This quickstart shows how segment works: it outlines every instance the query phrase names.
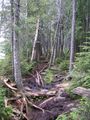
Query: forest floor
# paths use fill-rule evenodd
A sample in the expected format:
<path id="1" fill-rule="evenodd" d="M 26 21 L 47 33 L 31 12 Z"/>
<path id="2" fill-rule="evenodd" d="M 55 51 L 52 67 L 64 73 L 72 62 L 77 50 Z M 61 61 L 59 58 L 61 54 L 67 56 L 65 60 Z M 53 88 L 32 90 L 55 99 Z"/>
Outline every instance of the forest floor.
<path id="1" fill-rule="evenodd" d="M 66 93 L 66 89 L 70 87 L 70 81 L 67 81 L 65 80 L 67 76 L 66 72 L 60 72 L 60 70 L 56 69 L 58 68 L 53 66 L 50 68 L 53 72 L 53 81 L 47 84 L 45 84 L 44 77 L 42 76 L 45 76 L 45 73 L 48 67 L 48 65 L 47 63 L 43 64 L 39 64 L 32 73 L 31 75 L 26 78 L 25 79 L 24 83 L 25 89 L 33 94 L 31 95 L 36 97 L 34 102 L 35 104 L 45 110 L 43 112 L 40 110 L 32 108 L 30 111 L 29 116 L 30 120 L 54 120 L 58 117 L 57 116 L 63 113 L 69 112 L 71 111 L 78 106 L 78 102 L 77 100 L 73 100 L 69 95 L 69 94 Z M 39 79 L 40 81 L 38 81 Z M 41 82 L 41 85 L 40 83 Z"/>
<path id="2" fill-rule="evenodd" d="M 23 79 L 24 88 L 29 99 L 32 103 L 33 104 L 37 106 L 37 107 L 34 106 L 28 107 L 28 112 L 27 114 L 25 113 L 26 119 L 24 116 L 20 118 L 21 117 L 18 115 L 14 116 L 13 120 L 47 120 L 55 120 L 59 114 L 60 115 L 64 113 L 67 113 L 71 111 L 77 107 L 78 107 L 78 101 L 71 98 L 69 94 L 65 91 L 70 87 L 70 81 L 66 80 L 67 75 L 66 72 L 59 72 L 61 71 L 56 68 L 58 67 L 53 67 L 53 66 L 50 68 L 53 72 L 53 81 L 47 84 L 45 83 L 44 78 L 46 71 L 48 68 L 48 64 L 46 63 L 41 63 L 36 66 L 32 73 L 24 78 Z M 15 104 L 13 105 L 14 109 L 24 112 L 22 113 L 26 112 L 24 106 L 19 108 L 17 103 L 19 102 L 15 101 L 14 102 Z M 17 117 L 19 116 L 19 118 Z"/>

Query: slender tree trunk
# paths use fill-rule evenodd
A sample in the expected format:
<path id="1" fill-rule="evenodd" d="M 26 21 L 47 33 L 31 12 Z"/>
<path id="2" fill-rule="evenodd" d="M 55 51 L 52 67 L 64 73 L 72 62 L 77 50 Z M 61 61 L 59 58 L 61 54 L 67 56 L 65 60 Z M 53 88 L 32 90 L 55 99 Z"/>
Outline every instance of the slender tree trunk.
<path id="1" fill-rule="evenodd" d="M 11 6 L 11 44 L 12 54 L 12 75 L 14 80 L 14 57 L 13 54 L 14 55 L 13 51 L 14 53 L 13 46 L 14 34 L 14 0 L 10 0 Z"/>
<path id="2" fill-rule="evenodd" d="M 72 0 L 72 5 L 73 9 L 72 14 L 72 26 L 71 37 L 71 41 L 70 54 L 70 63 L 69 70 L 70 72 L 73 68 L 74 58 L 74 49 L 75 45 L 74 47 L 75 43 L 74 45 L 75 39 L 75 25 L 76 19 L 75 21 L 76 17 L 76 0 Z"/>
<path id="3" fill-rule="evenodd" d="M 20 15 L 20 0 L 15 0 L 14 7 L 15 11 L 14 22 L 14 31 L 13 35 L 14 33 L 13 42 L 13 46 L 14 60 L 14 75 L 16 84 L 19 90 L 22 91 L 23 89 L 22 79 L 21 74 L 20 64 L 19 51 L 19 29 L 18 31 L 19 25 L 19 21 L 20 17 L 19 19 Z"/>
<path id="4" fill-rule="evenodd" d="M 39 28 L 39 24 L 40 20 L 38 17 L 36 28 L 36 32 L 34 41 L 33 46 L 31 58 L 31 63 L 33 61 L 36 55 L 35 56 L 36 52 L 35 54 L 35 49 L 38 37 Z"/>

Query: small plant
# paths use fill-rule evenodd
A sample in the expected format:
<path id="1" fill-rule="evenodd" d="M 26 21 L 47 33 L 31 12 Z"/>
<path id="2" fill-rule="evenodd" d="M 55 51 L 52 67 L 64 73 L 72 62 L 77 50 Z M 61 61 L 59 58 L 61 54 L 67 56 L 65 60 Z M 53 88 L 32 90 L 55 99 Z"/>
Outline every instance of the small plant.
<path id="1" fill-rule="evenodd" d="M 0 120 L 10 120 L 10 119 L 12 112 L 12 108 L 10 107 L 6 107 L 5 109 L 4 102 L 4 98 L 6 91 L 3 87 L 0 87 Z"/>
<path id="2" fill-rule="evenodd" d="M 83 98 L 81 101 L 81 106 L 79 111 L 81 111 L 79 113 L 82 119 L 80 120 L 90 120 L 90 99 L 88 98 Z"/>
<path id="3" fill-rule="evenodd" d="M 79 113 L 78 115 L 78 110 L 71 112 L 69 116 L 69 119 L 74 120 L 80 120 Z"/>
<path id="4" fill-rule="evenodd" d="M 68 120 L 66 115 L 61 115 L 59 116 L 58 116 L 56 120 Z"/>
<path id="5" fill-rule="evenodd" d="M 52 71 L 48 69 L 46 72 L 45 79 L 46 83 L 51 83 L 53 80 L 53 72 Z"/>
<path id="6" fill-rule="evenodd" d="M 60 69 L 64 71 L 64 70 L 68 70 L 69 66 L 69 61 L 67 60 L 65 60 L 61 62 L 59 66 L 60 66 Z"/>
<path id="7" fill-rule="evenodd" d="M 77 109 L 76 110 L 69 113 L 70 114 L 65 114 L 58 116 L 56 120 L 82 120 L 78 117 L 80 117 Z"/>
<path id="8" fill-rule="evenodd" d="M 56 64 L 61 64 L 61 63 L 63 59 L 61 58 L 57 58 L 56 60 Z"/>
<path id="9" fill-rule="evenodd" d="M 24 59 L 21 63 L 21 70 L 23 75 L 28 75 L 33 69 L 35 65 L 35 62 L 29 63 L 25 60 Z"/>
<path id="10" fill-rule="evenodd" d="M 12 66 L 11 59 L 11 55 L 6 55 L 5 58 L 6 59 L 0 60 L 0 75 L 2 76 L 6 75 L 4 76 L 8 76 L 12 74 Z"/>

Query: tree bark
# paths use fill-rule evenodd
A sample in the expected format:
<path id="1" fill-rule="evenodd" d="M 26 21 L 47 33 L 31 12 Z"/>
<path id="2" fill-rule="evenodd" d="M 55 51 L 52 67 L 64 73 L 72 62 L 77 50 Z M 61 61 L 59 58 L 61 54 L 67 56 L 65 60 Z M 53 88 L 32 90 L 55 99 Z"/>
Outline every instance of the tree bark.
<path id="1" fill-rule="evenodd" d="M 16 84 L 19 90 L 22 91 L 23 89 L 22 79 L 21 74 L 20 64 L 19 51 L 19 29 L 18 31 L 19 26 L 20 14 L 20 0 L 15 0 L 14 5 L 14 25 L 13 40 L 13 47 L 12 45 L 13 49 L 13 51 L 14 57 L 13 55 L 14 59 L 14 75 Z"/>
<path id="2" fill-rule="evenodd" d="M 10 0 L 11 6 L 11 44 L 12 56 L 12 75 L 14 80 L 14 57 L 13 54 L 14 56 L 13 50 L 14 52 L 13 48 L 13 44 L 14 36 L 14 0 Z"/>
<path id="3" fill-rule="evenodd" d="M 75 29 L 76 15 L 76 0 L 72 0 L 72 9 L 73 7 L 72 16 L 72 27 L 71 36 L 71 40 L 70 53 L 70 63 L 69 70 L 70 72 L 73 68 L 74 58 L 74 50 L 75 44 L 74 46 L 75 38 Z"/>
<path id="4" fill-rule="evenodd" d="M 38 37 L 39 28 L 39 24 L 40 20 L 38 17 L 36 28 L 36 32 L 34 41 L 33 46 L 31 58 L 31 63 L 35 57 L 35 49 Z"/>

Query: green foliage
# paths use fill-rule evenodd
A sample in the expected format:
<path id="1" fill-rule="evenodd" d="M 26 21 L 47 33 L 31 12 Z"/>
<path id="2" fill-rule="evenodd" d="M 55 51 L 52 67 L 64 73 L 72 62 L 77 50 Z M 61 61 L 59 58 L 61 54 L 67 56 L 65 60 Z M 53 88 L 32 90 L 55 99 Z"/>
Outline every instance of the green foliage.
<path id="1" fill-rule="evenodd" d="M 62 58 L 57 58 L 56 60 L 56 64 L 61 64 L 62 60 Z"/>
<path id="2" fill-rule="evenodd" d="M 64 53 L 63 56 L 56 59 L 56 64 L 58 64 L 60 69 L 63 71 L 66 70 L 68 70 L 69 66 L 69 59 L 68 61 L 69 57 L 69 53 L 68 49 L 64 49 Z"/>
<path id="3" fill-rule="evenodd" d="M 53 80 L 53 72 L 52 71 L 48 69 L 46 72 L 45 79 L 46 84 L 47 83 L 51 83 Z"/>
<path id="4" fill-rule="evenodd" d="M 80 119 L 79 119 L 78 110 L 76 108 L 76 110 L 69 113 L 70 114 L 65 114 L 58 116 L 56 120 L 82 120 Z"/>
<path id="5" fill-rule="evenodd" d="M 6 55 L 5 58 L 6 59 L 0 60 L 0 75 L 3 76 L 9 76 L 9 78 L 12 74 L 12 60 L 11 55 Z M 26 59 L 22 59 L 21 62 L 21 67 L 22 75 L 25 75 L 30 73 L 34 67 L 35 66 L 35 62 L 31 63 L 28 63 Z"/>
<path id="6" fill-rule="evenodd" d="M 74 71 L 72 74 L 71 74 L 73 79 L 71 89 L 70 87 L 70 91 L 75 88 L 79 86 L 85 87 L 86 88 L 90 88 L 90 72 L 88 73 L 83 73 Z"/>
<path id="7" fill-rule="evenodd" d="M 82 119 L 80 120 L 90 120 L 90 99 L 88 98 L 83 98 L 81 101 L 81 106 L 79 112 L 80 115 Z"/>
<path id="8" fill-rule="evenodd" d="M 12 108 L 10 107 L 6 107 L 5 109 L 4 103 L 4 99 L 6 91 L 3 87 L 0 87 L 0 120 L 10 120 L 10 119 L 12 112 Z"/>
<path id="9" fill-rule="evenodd" d="M 68 70 L 69 66 L 69 61 L 67 60 L 63 60 L 60 64 L 60 66 L 59 64 L 60 69 L 64 71 L 64 70 Z"/>
<path id="10" fill-rule="evenodd" d="M 83 72 L 88 72 L 89 69 L 90 71 L 90 52 L 82 52 L 77 54 L 79 55 L 76 57 L 76 63 L 75 61 L 76 69 L 77 70 Z"/>
<path id="11" fill-rule="evenodd" d="M 67 120 L 67 119 L 66 115 L 62 115 L 58 116 L 56 120 Z"/>
<path id="12" fill-rule="evenodd" d="M 12 66 L 11 59 L 11 55 L 7 55 L 6 54 L 5 59 L 0 60 L 0 75 L 5 76 L 3 75 L 7 76 L 12 74 Z"/>
<path id="13" fill-rule="evenodd" d="M 64 51 L 64 59 L 67 60 L 69 59 L 70 53 L 68 49 L 66 48 L 65 47 L 63 53 Z"/>
<path id="14" fill-rule="evenodd" d="M 90 88 L 90 42 L 88 38 L 86 43 L 85 41 L 82 46 L 81 45 L 82 49 L 81 52 L 76 55 L 75 67 L 72 72 L 73 73 L 70 73 L 73 79 L 73 82 L 72 89 L 79 86 L 84 86 L 82 87 Z"/>
<path id="15" fill-rule="evenodd" d="M 63 71 L 66 70 L 68 70 L 69 66 L 69 61 L 68 60 L 64 60 L 61 58 L 57 58 L 56 60 L 56 64 L 58 64 L 60 69 Z"/>
<path id="16" fill-rule="evenodd" d="M 22 75 L 28 75 L 33 69 L 35 65 L 35 62 L 29 63 L 25 60 L 21 61 L 21 67 Z"/>

